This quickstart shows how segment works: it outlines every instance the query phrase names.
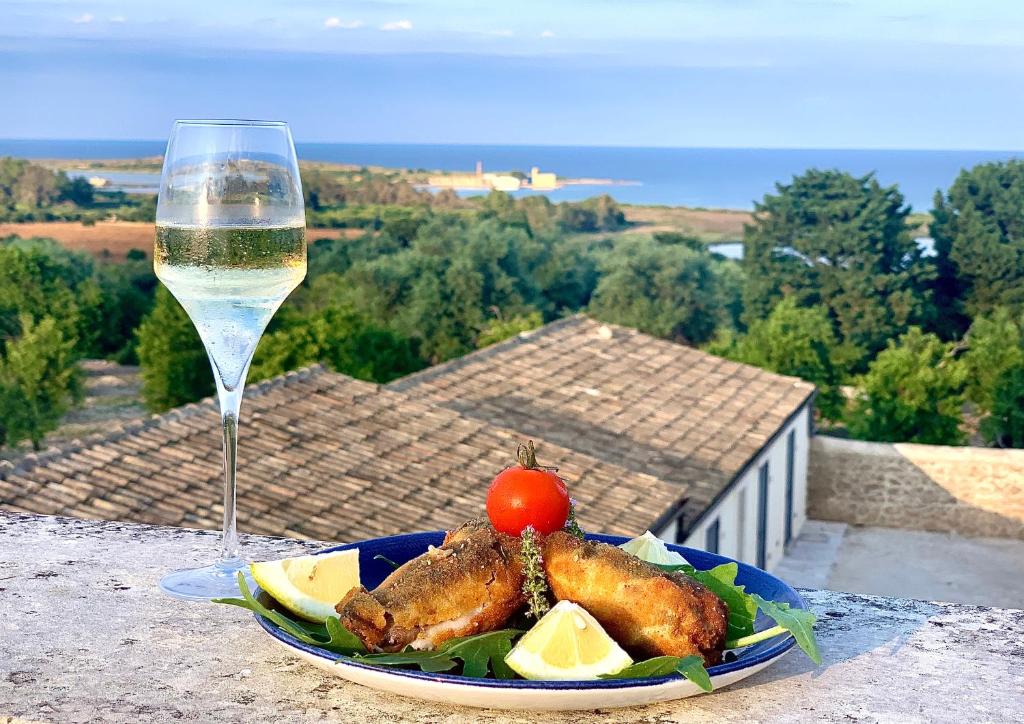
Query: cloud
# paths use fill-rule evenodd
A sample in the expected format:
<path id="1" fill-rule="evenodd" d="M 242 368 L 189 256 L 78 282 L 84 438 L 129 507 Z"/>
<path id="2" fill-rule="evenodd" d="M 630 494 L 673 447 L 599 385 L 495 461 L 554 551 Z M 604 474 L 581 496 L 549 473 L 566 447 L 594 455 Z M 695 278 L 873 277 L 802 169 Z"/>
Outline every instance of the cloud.
<path id="1" fill-rule="evenodd" d="M 75 24 L 87 24 L 91 23 L 94 19 L 93 15 L 89 13 L 83 13 L 83 14 L 73 19 L 72 22 Z"/>
<path id="2" fill-rule="evenodd" d="M 365 23 L 361 20 L 355 20 L 347 21 L 333 16 L 327 18 L 324 22 L 324 27 L 331 29 L 356 29 L 364 26 Z"/>
<path id="3" fill-rule="evenodd" d="M 540 33 L 540 38 L 548 39 L 555 37 L 555 33 L 550 30 L 545 30 Z"/>
<path id="4" fill-rule="evenodd" d="M 109 22 L 119 24 L 126 23 L 127 21 L 126 17 L 121 15 L 117 15 L 109 17 Z"/>
<path id="5" fill-rule="evenodd" d="M 379 27 L 381 31 L 407 31 L 412 30 L 413 26 L 412 22 L 406 19 L 386 23 Z"/>
<path id="6" fill-rule="evenodd" d="M 486 34 L 493 36 L 500 37 L 514 37 L 514 31 L 509 29 L 500 29 L 498 30 L 490 31 Z"/>

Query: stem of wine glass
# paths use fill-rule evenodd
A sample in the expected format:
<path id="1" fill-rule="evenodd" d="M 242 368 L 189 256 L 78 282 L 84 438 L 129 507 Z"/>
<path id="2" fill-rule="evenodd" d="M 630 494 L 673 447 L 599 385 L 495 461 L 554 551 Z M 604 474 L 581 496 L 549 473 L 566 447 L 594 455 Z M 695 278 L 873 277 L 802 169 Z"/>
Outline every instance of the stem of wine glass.
<path id="1" fill-rule="evenodd" d="M 222 548 L 219 564 L 226 567 L 236 567 L 239 558 L 236 519 L 236 474 L 238 421 L 244 386 L 245 373 L 242 377 L 242 381 L 231 388 L 225 386 L 215 368 L 215 377 L 220 405 L 222 422 L 224 475 Z"/>

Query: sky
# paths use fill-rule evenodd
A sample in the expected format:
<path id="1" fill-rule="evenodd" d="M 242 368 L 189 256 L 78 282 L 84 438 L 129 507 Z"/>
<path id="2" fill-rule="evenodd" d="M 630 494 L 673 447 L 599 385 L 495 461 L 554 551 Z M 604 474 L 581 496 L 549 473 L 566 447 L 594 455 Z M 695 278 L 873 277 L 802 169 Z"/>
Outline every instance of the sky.
<path id="1" fill-rule="evenodd" d="M 0 0 L 0 138 L 161 139 L 176 117 L 287 119 L 299 141 L 802 148 L 1024 149 L 1024 2 L 1009 0 L 517 0 L 510 2 L 451 0 L 177 0 L 159 3 L 142 0 Z"/>

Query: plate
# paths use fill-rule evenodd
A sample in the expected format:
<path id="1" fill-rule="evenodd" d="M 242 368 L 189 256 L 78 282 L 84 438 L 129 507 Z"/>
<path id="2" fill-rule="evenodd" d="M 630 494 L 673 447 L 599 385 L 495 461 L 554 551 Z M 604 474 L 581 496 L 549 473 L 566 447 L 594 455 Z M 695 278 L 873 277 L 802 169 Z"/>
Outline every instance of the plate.
<path id="1" fill-rule="evenodd" d="M 276 642 L 307 662 L 329 673 L 362 685 L 406 696 L 442 703 L 484 708 L 539 710 L 570 710 L 627 707 L 683 698 L 703 693 L 695 684 L 677 675 L 626 680 L 570 681 L 543 681 L 476 679 L 443 673 L 428 673 L 415 670 L 379 667 L 348 660 L 338 661 L 338 654 L 299 641 L 257 614 L 256 620 Z M 358 547 L 363 586 L 373 590 L 393 569 L 375 556 L 382 556 L 401 564 L 425 552 L 429 545 L 441 546 L 445 532 L 437 531 L 385 537 L 324 549 L 319 554 Z M 726 557 L 668 543 L 668 549 L 681 553 L 695 568 L 703 570 L 725 563 L 736 562 L 739 568 L 737 583 L 769 600 L 785 602 L 794 608 L 807 609 L 806 604 L 790 586 L 763 570 Z M 788 652 L 795 644 L 793 637 L 781 635 L 738 651 L 736 659 L 708 668 L 715 691 L 758 672 Z M 618 545 L 628 540 L 625 536 L 587 535 L 587 539 Z M 771 627 L 775 623 L 760 614 L 754 628 L 759 630 Z"/>

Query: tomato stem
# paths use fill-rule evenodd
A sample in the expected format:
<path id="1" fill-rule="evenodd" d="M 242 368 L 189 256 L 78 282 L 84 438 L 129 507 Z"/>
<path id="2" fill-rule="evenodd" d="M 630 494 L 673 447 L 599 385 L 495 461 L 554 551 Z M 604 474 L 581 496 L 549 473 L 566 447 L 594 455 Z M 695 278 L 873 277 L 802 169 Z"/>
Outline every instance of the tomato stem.
<path id="1" fill-rule="evenodd" d="M 531 439 L 526 445 L 520 444 L 517 445 L 516 456 L 521 467 L 529 470 L 538 468 L 534 443 Z"/>

